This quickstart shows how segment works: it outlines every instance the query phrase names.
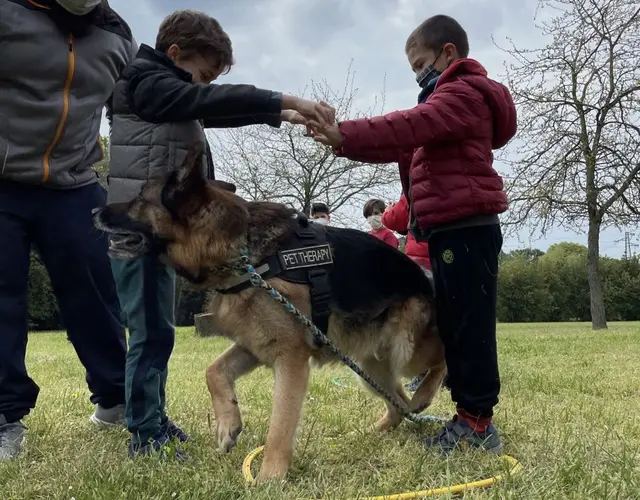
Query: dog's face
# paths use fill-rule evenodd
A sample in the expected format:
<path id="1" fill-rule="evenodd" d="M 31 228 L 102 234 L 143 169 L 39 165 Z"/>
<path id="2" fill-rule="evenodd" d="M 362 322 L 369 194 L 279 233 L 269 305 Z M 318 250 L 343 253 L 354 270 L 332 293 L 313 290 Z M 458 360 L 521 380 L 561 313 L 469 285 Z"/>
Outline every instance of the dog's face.
<path id="1" fill-rule="evenodd" d="M 201 268 L 210 264 L 206 260 L 224 255 L 225 248 L 233 249 L 234 245 L 246 235 L 248 216 L 245 202 L 235 195 L 235 186 L 222 181 L 206 181 L 202 173 L 202 147 L 194 147 L 190 151 L 181 168 L 162 179 L 151 179 L 146 183 L 137 197 L 129 203 L 111 205 L 94 211 L 94 223 L 97 228 L 112 235 L 110 254 L 114 257 L 128 259 L 138 257 L 150 252 L 157 252 L 164 262 L 176 268 L 185 269 L 197 274 Z"/>

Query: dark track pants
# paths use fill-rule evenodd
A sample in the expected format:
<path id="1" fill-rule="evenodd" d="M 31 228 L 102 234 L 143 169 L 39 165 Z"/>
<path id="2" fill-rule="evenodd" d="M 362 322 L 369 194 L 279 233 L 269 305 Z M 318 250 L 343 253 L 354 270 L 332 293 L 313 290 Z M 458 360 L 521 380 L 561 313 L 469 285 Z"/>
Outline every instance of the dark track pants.
<path id="1" fill-rule="evenodd" d="M 438 329 L 445 346 L 445 355 L 448 371 L 448 382 L 453 400 L 459 409 L 464 409 L 473 416 L 491 417 L 499 396 L 500 388 L 496 340 L 496 316 L 498 257 L 503 241 L 500 225 L 486 225 L 447 230 L 433 233 L 428 240 L 435 285 Z"/>
<path id="2" fill-rule="evenodd" d="M 149 255 L 133 260 L 111 259 L 112 267 L 129 334 L 129 347 L 126 360 L 126 408 L 125 417 L 127 428 L 133 435 L 133 441 L 143 443 L 153 436 L 167 419 L 165 408 L 165 390 L 169 359 L 173 349 L 175 336 L 175 314 L 174 310 L 175 290 L 175 272 L 161 263 L 155 256 Z"/>
<path id="3" fill-rule="evenodd" d="M 40 387 L 28 376 L 25 365 L 28 325 L 28 281 L 31 246 L 35 244 L 49 274 L 69 338 L 87 372 L 87 383 L 92 394 L 91 401 L 107 408 L 124 403 L 125 333 L 120 321 L 120 309 L 107 253 L 108 237 L 93 226 L 91 210 L 102 205 L 106 202 L 104 189 L 97 183 L 76 189 L 58 190 L 0 180 L 0 413 L 10 422 L 21 419 L 35 406 Z"/>

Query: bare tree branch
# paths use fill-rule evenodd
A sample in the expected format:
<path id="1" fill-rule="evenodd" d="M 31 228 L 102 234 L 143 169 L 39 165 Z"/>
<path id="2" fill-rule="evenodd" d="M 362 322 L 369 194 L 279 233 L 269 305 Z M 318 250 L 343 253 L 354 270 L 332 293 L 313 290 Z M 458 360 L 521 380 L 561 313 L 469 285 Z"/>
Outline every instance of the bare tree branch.
<path id="1" fill-rule="evenodd" d="M 603 226 L 630 224 L 638 221 L 638 205 L 632 209 L 622 199 L 625 193 L 639 190 L 640 136 L 640 9 L 634 0 L 541 0 L 540 13 L 551 10 L 554 17 L 547 17 L 539 26 L 550 42 L 544 49 L 526 50 L 513 46 L 503 49 L 515 62 L 506 66 L 507 78 L 519 111 L 520 119 L 517 146 L 509 149 L 500 159 L 511 167 L 507 185 L 512 206 L 504 221 L 519 228 L 527 226 L 545 230 L 559 222 L 572 230 L 589 221 L 589 214 Z M 626 196 L 628 203 L 638 196 Z"/>
<path id="2" fill-rule="evenodd" d="M 304 128 L 284 124 L 278 129 L 264 126 L 230 129 L 215 137 L 211 135 L 209 139 L 216 142 L 214 152 L 217 171 L 236 185 L 240 194 L 249 199 L 272 200 L 287 203 L 308 214 L 313 201 L 322 201 L 328 204 L 335 215 L 344 223 L 352 223 L 351 216 L 360 213 L 360 209 L 366 199 L 373 197 L 385 198 L 391 196 L 395 199 L 401 192 L 397 167 L 393 165 L 365 164 L 337 157 L 327 148 L 304 136 Z M 313 99 L 330 102 L 337 110 L 337 117 L 341 120 L 380 113 L 384 105 L 384 87 L 381 95 L 376 98 L 372 108 L 364 111 L 355 110 L 354 103 L 357 92 L 355 85 L 355 74 L 349 66 L 344 86 L 336 91 L 327 81 L 313 82 L 303 91 Z"/>

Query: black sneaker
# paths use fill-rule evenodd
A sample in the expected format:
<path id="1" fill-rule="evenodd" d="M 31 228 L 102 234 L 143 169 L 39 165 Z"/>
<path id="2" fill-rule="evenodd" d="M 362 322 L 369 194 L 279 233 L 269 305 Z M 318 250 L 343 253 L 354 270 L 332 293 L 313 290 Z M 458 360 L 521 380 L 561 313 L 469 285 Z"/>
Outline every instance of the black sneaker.
<path id="1" fill-rule="evenodd" d="M 134 442 L 132 439 L 129 443 L 128 457 L 133 458 L 141 456 L 149 456 L 156 455 L 162 459 L 170 457 L 183 461 L 188 459 L 188 456 L 175 447 L 172 442 L 172 437 L 165 432 L 160 431 L 147 442 L 145 443 Z"/>
<path id="2" fill-rule="evenodd" d="M 457 449 L 465 449 L 472 448 L 481 449 L 492 453 L 499 454 L 503 451 L 503 446 L 498 432 L 494 425 L 490 424 L 485 431 L 481 432 L 475 431 L 466 420 L 458 418 L 456 414 L 440 431 L 436 436 L 426 438 L 423 442 L 426 446 L 433 447 L 439 447 L 442 454 L 447 454 Z"/>
<path id="3" fill-rule="evenodd" d="M 167 420 L 161 427 L 160 432 L 167 434 L 170 438 L 174 438 L 178 439 L 181 443 L 185 443 L 190 441 L 190 437 L 180 428 L 176 425 L 170 420 Z"/>

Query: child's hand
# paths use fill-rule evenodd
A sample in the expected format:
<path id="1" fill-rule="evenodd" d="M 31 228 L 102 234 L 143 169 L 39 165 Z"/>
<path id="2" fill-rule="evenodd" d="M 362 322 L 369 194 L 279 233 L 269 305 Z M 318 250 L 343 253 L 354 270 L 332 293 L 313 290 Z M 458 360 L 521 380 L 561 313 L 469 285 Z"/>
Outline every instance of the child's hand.
<path id="1" fill-rule="evenodd" d="M 323 118 L 326 126 L 330 126 L 335 124 L 336 113 L 336 109 L 323 101 L 318 102 L 315 107 L 316 113 L 316 119 L 317 117 L 321 123 Z"/>
<path id="2" fill-rule="evenodd" d="M 285 121 L 292 124 L 301 125 L 307 125 L 308 120 L 298 112 L 294 110 L 283 110 L 281 113 L 281 117 L 282 121 Z"/>
<path id="3" fill-rule="evenodd" d="M 313 120 L 319 123 L 324 127 L 330 126 L 335 123 L 335 109 L 324 102 L 319 103 L 305 100 L 301 100 L 299 106 L 295 108 L 306 118 L 310 120 Z"/>
<path id="4" fill-rule="evenodd" d="M 311 130 L 311 134 L 315 141 L 320 143 L 337 149 L 342 145 L 343 139 L 339 129 L 338 125 L 333 125 L 326 127 L 322 127 L 322 125 L 316 121 L 310 119 L 308 126 L 308 130 Z"/>
<path id="5" fill-rule="evenodd" d="M 326 103 L 324 102 L 317 102 L 288 95 L 284 95 L 282 101 L 282 109 L 296 111 L 301 115 L 308 120 L 312 119 L 319 123 L 324 127 L 332 125 L 335 123 L 335 109 Z"/>

